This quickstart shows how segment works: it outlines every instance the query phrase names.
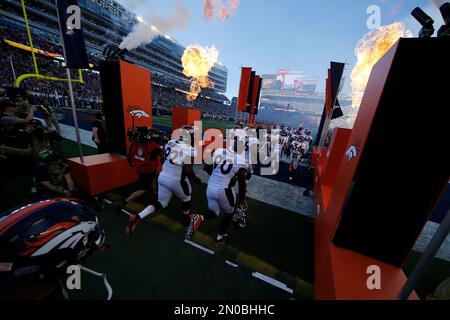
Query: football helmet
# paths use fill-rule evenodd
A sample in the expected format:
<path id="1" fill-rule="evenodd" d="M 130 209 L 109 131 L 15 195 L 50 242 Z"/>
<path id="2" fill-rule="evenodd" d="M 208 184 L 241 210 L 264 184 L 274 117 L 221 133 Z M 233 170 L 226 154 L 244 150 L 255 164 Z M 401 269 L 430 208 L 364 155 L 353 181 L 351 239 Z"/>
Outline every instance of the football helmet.
<path id="1" fill-rule="evenodd" d="M 1 264 L 0 285 L 13 285 L 27 279 L 60 279 L 66 272 L 68 266 L 79 264 L 88 256 L 104 248 L 105 234 L 96 217 L 88 206 L 78 200 L 57 198 L 34 203 L 0 214 L 0 266 Z"/>
<path id="2" fill-rule="evenodd" d="M 242 129 L 244 128 L 244 124 L 240 121 L 236 121 L 238 122 L 235 122 L 235 129 Z"/>
<path id="3" fill-rule="evenodd" d="M 248 217 L 249 219 L 248 212 L 248 207 L 247 202 L 244 201 L 244 203 L 236 209 L 235 213 L 232 220 L 233 224 L 236 228 L 243 229 L 247 227 L 248 223 Z"/>
<path id="4" fill-rule="evenodd" d="M 189 144 L 188 142 L 190 139 L 190 145 L 193 147 L 195 142 L 195 136 L 199 131 L 199 129 L 197 127 L 188 125 L 185 125 L 180 128 L 180 135 L 178 139 L 181 142 L 187 144 Z"/>

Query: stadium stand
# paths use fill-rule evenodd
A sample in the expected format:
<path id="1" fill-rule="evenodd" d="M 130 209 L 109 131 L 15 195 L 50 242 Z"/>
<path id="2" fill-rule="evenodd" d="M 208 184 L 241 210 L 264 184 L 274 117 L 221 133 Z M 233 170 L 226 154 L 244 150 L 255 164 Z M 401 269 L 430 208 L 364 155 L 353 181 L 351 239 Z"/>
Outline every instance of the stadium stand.
<path id="1" fill-rule="evenodd" d="M 173 106 L 186 106 L 203 110 L 204 118 L 219 119 L 228 119 L 233 115 L 228 98 L 223 94 L 226 90 L 228 69 L 219 63 L 210 71 L 210 78 L 215 84 L 214 88 L 205 90 L 193 103 L 188 103 L 183 92 L 189 91 L 190 81 L 182 73 L 181 57 L 185 49 L 168 35 L 155 38 L 152 43 L 138 47 L 127 55 L 126 59 L 151 70 L 154 114 L 168 115 Z M 136 15 L 114 1 L 83 1 L 79 4 L 84 8 L 83 25 L 89 59 L 93 69 L 83 71 L 84 84 L 74 83 L 76 109 L 95 110 L 101 109 L 102 100 L 99 75 L 96 70 L 102 55 L 103 48 L 107 45 L 117 46 L 138 21 Z M 0 86 L 12 86 L 16 77 L 28 73 L 35 73 L 30 52 L 13 45 L 30 46 L 26 32 L 20 0 L 6 0 L 0 4 L 0 65 L 2 69 L 0 80 Z M 27 13 L 32 35 L 33 47 L 51 53 L 50 57 L 42 54 L 36 54 L 40 74 L 50 76 L 65 78 L 65 70 L 62 66 L 60 58 L 53 56 L 62 54 L 57 20 L 53 2 L 46 0 L 29 0 L 27 4 Z M 38 103 L 45 97 L 53 107 L 69 107 L 67 83 L 61 82 L 38 81 L 29 77 L 20 84 L 28 93 L 32 103 Z M 78 73 L 72 72 L 73 79 L 78 79 Z"/>

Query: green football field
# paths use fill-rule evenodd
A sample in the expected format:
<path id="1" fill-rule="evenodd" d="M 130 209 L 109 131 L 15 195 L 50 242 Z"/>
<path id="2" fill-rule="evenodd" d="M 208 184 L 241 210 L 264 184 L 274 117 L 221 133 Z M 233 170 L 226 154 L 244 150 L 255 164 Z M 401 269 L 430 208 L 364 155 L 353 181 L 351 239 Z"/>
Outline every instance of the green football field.
<path id="1" fill-rule="evenodd" d="M 106 231 L 110 248 L 106 253 L 101 253 L 89 259 L 87 266 L 107 274 L 116 293 L 113 297 L 120 299 L 311 299 L 313 295 L 313 245 L 313 226 L 311 222 L 297 214 L 252 200 L 248 201 L 252 216 L 248 229 L 244 231 L 232 230 L 232 236 L 227 246 L 219 249 L 213 246 L 220 219 L 203 225 L 201 230 L 192 240 L 214 254 L 209 253 L 184 242 L 184 227 L 179 200 L 173 199 L 169 207 L 147 220 L 145 224 L 141 224 L 136 234 L 131 238 L 124 233 L 128 215 L 114 212 L 110 206 L 104 211 L 99 213 L 99 218 Z M 101 283 L 94 277 L 81 292 L 74 292 L 73 298 L 97 298 L 101 288 Z M 206 210 L 205 185 L 193 186 L 193 199 L 192 208 L 197 211 Z M 289 286 L 293 293 L 277 288 L 254 277 L 254 272 L 273 278 Z M 132 185 L 104 194 L 109 200 L 114 201 L 123 198 L 132 192 Z M 125 209 L 129 212 L 137 213 L 152 201 L 145 196 Z M 67 148 L 69 156 L 76 154 L 76 149 L 71 142 Z M 91 153 L 92 149 L 86 148 L 86 152 Z M 273 237 L 266 236 L 273 233 Z"/>
<path id="2" fill-rule="evenodd" d="M 135 235 L 131 238 L 124 233 L 128 218 L 125 213 L 116 213 L 109 204 L 105 210 L 96 212 L 107 236 L 108 250 L 90 257 L 84 265 L 98 272 L 105 273 L 114 291 L 113 299 L 175 299 L 179 300 L 202 299 L 284 299 L 312 299 L 314 294 L 314 261 L 313 223 L 303 216 L 254 200 L 248 200 L 251 218 L 248 228 L 244 232 L 232 228 L 230 242 L 219 250 L 213 244 L 220 220 L 204 224 L 193 240 L 200 248 L 184 242 L 184 228 L 180 210 L 180 204 L 175 198 L 169 207 L 140 225 Z M 2 211 L 17 205 L 31 202 L 29 192 L 33 181 L 24 174 L 9 171 L 2 167 L 0 188 L 2 192 L 0 207 Z M 449 263 L 435 259 L 417 288 L 419 295 L 424 298 L 435 290 L 439 283 L 450 276 Z M 82 290 L 69 292 L 71 299 L 105 299 L 106 292 L 101 279 L 83 273 Z M 205 185 L 194 186 L 192 208 L 198 212 L 206 209 Z M 133 188 L 129 186 L 104 194 L 111 201 L 126 197 Z M 126 210 L 131 213 L 136 213 L 150 203 L 151 199 L 147 196 L 128 206 Z M 77 156 L 77 147 L 74 142 L 64 141 L 64 149 L 67 157 Z M 413 253 L 406 264 L 405 271 L 410 273 L 421 254 Z M 280 288 L 256 278 L 257 274 L 267 276 L 276 281 Z M 84 146 L 85 155 L 95 154 L 95 150 Z"/>

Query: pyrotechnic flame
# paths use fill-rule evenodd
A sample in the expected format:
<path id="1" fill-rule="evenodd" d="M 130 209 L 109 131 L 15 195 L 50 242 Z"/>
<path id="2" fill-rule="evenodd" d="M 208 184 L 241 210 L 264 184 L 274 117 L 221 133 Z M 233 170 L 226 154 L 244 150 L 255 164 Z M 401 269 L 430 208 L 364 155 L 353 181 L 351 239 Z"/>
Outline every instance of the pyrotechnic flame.
<path id="1" fill-rule="evenodd" d="M 213 88 L 214 84 L 208 77 L 209 72 L 218 60 L 219 52 L 214 46 L 209 48 L 198 45 L 191 45 L 186 48 L 182 57 L 183 73 L 185 75 L 191 79 L 190 93 L 186 96 L 189 101 L 195 100 L 203 88 Z"/>
<path id="2" fill-rule="evenodd" d="M 222 2 L 222 0 L 204 0 L 204 4 L 203 9 L 205 18 L 210 21 L 216 18 L 222 20 L 220 21 L 225 21 L 229 19 L 233 15 L 237 9 L 239 5 L 239 0 L 230 0 L 227 5 Z"/>
<path id="3" fill-rule="evenodd" d="M 360 104 L 372 69 L 375 64 L 395 43 L 400 37 L 412 37 L 412 32 L 405 30 L 405 25 L 402 23 L 394 23 L 380 28 L 367 34 L 359 41 L 355 50 L 355 54 L 357 57 L 357 62 L 351 74 L 352 83 L 353 107 L 358 108 Z"/>

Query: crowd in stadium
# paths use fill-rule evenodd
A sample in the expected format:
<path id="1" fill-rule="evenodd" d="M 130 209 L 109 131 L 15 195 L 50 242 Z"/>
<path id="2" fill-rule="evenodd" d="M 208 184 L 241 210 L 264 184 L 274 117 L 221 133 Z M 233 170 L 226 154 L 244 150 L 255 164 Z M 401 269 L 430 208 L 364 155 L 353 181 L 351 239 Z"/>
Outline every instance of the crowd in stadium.
<path id="1" fill-rule="evenodd" d="M 184 93 L 174 90 L 178 88 L 184 91 L 189 91 L 189 82 L 172 79 L 160 74 L 152 73 L 152 89 L 153 105 L 156 114 L 165 115 L 170 115 L 173 106 L 189 106 L 203 111 L 203 118 L 233 121 L 234 113 L 230 106 L 226 106 L 223 102 L 228 101 L 226 97 L 212 90 L 204 90 L 201 96 L 192 103 L 188 102 Z M 11 46 L 3 40 L 8 40 L 29 46 L 28 35 L 23 31 L 16 30 L 9 27 L 0 26 L 0 66 L 2 71 L 0 75 L 0 83 L 1 87 L 13 86 L 16 77 L 24 74 L 35 73 L 31 52 Z M 38 104 L 45 99 L 54 107 L 70 107 L 70 102 L 68 96 L 68 87 L 66 82 L 45 81 L 29 78 L 21 82 L 21 87 L 27 91 L 32 103 Z M 74 95 L 76 107 L 80 109 L 95 110 L 100 110 L 102 106 L 100 76 L 98 72 L 93 70 L 83 70 L 83 84 L 74 83 Z M 35 54 L 40 74 L 60 78 L 66 78 L 65 70 L 59 60 L 40 54 Z M 61 54 L 61 46 L 34 35 L 32 35 L 33 47 L 53 53 Z M 94 70 L 98 66 L 99 60 L 95 57 L 89 55 L 89 60 L 94 66 Z M 72 79 L 79 79 L 78 72 L 72 71 Z"/>
<path id="2" fill-rule="evenodd" d="M 13 86 L 15 79 L 21 75 L 26 74 L 35 73 L 32 57 L 29 51 L 16 48 L 6 43 L 4 40 L 10 40 L 21 44 L 28 45 L 26 33 L 4 27 L 0 29 L 0 37 L 3 40 L 0 45 L 0 66 L 2 69 L 0 76 L 0 82 L 1 86 Z M 29 94 L 38 103 L 45 97 L 54 106 L 68 106 L 68 87 L 65 82 L 45 81 L 28 78 L 21 83 L 21 87 L 25 89 Z M 84 71 L 83 76 L 84 84 L 74 84 L 75 96 L 75 100 L 77 107 L 87 109 L 99 109 L 101 101 L 99 94 L 100 83 L 98 74 L 91 71 Z M 40 54 L 35 54 L 40 75 L 62 78 L 66 78 L 65 70 L 62 66 L 60 61 Z M 53 53 L 60 54 L 60 48 L 56 45 L 37 36 L 33 36 L 33 47 Z M 73 79 L 78 79 L 78 73 L 73 71 L 72 74 Z"/>

